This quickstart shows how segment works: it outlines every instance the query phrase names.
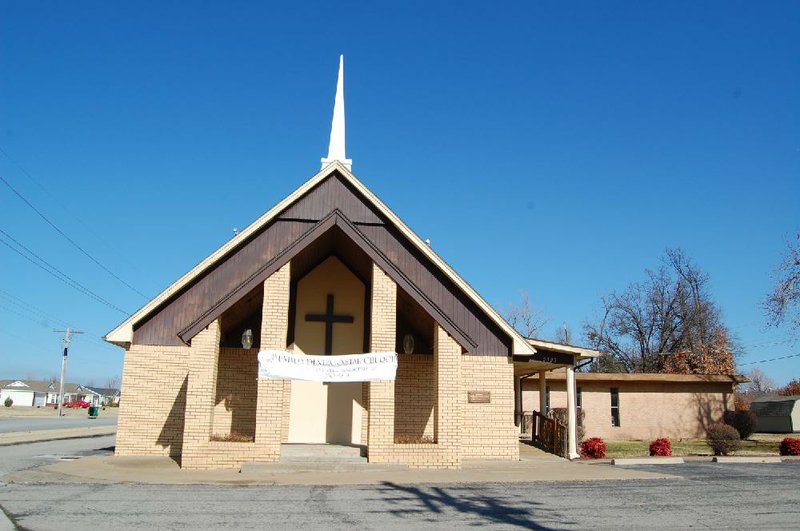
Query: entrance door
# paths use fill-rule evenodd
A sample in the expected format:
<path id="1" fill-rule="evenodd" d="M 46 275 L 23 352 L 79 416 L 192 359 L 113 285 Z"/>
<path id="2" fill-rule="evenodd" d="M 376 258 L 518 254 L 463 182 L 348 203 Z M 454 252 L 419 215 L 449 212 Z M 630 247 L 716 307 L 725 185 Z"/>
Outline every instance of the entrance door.
<path id="1" fill-rule="evenodd" d="M 361 444 L 362 398 L 362 383 L 331 383 L 311 382 L 295 380 L 292 384 L 291 395 L 289 438 L 289 443 L 310 443 Z"/>

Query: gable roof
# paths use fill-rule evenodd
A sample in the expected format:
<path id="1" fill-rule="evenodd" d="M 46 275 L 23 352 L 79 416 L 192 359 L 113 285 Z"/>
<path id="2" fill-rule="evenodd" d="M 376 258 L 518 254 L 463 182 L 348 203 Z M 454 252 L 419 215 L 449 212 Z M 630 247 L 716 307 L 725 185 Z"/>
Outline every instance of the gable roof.
<path id="1" fill-rule="evenodd" d="M 6 380 L 0 382 L 0 387 L 4 389 L 35 392 L 39 393 L 48 392 L 58 392 L 59 388 L 59 382 L 40 380 Z M 81 384 L 71 383 L 64 383 L 64 393 L 72 393 L 81 392 L 85 390 L 90 390 Z"/>
<path id="2" fill-rule="evenodd" d="M 343 178 L 371 203 L 405 238 L 462 292 L 496 325 L 512 339 L 512 354 L 534 354 L 537 350 L 529 343 L 508 323 L 465 281 L 436 253 L 393 212 L 343 165 L 335 160 L 233 238 L 219 248 L 187 273 L 120 324 L 106 335 L 106 341 L 122 346 L 130 344 L 133 339 L 134 325 L 145 318 L 180 291 L 225 257 L 244 241 L 267 225 L 282 212 L 290 207 L 308 192 L 332 174 L 337 173 Z"/>
<path id="3" fill-rule="evenodd" d="M 94 392 L 96 394 L 103 396 L 116 396 L 120 394 L 119 389 L 111 388 L 88 387 L 84 387 L 84 389 Z"/>

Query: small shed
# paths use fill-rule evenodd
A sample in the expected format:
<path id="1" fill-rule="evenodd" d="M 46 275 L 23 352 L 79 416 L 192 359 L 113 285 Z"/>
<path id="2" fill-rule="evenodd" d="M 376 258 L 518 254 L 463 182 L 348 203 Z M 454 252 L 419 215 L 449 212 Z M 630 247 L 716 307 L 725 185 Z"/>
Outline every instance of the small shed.
<path id="1" fill-rule="evenodd" d="M 754 400 L 751 404 L 751 410 L 756 416 L 756 426 L 755 431 L 765 433 L 787 433 L 800 432 L 800 396 L 789 396 L 785 397 L 766 397 Z"/>

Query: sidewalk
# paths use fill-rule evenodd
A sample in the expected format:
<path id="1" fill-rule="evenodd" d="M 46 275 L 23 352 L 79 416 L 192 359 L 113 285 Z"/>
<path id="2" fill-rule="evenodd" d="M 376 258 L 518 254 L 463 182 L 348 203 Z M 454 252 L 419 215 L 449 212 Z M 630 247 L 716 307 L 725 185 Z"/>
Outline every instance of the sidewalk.
<path id="1" fill-rule="evenodd" d="M 606 465 L 595 465 L 569 461 L 551 456 L 528 458 L 518 461 L 491 461 L 469 460 L 464 462 L 461 470 L 420 470 L 398 465 L 361 464 L 349 466 L 323 466 L 313 463 L 258 463 L 244 466 L 241 472 L 237 469 L 221 470 L 182 470 L 175 461 L 167 457 L 118 457 L 103 455 L 62 461 L 58 463 L 16 473 L 7 477 L 7 482 L 88 483 L 194 484 L 285 485 L 356 485 L 392 482 L 403 484 L 482 483 L 558 482 L 664 479 L 677 477 L 666 473 L 645 472 Z"/>

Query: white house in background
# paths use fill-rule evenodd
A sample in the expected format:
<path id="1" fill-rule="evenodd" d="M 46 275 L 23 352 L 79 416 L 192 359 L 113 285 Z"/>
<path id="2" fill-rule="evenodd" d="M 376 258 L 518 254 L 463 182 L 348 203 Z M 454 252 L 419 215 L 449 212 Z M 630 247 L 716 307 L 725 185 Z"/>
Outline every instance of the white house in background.
<path id="1" fill-rule="evenodd" d="M 48 397 L 53 391 L 50 387 L 50 382 L 46 382 L 25 380 L 9 380 L 0 382 L 0 404 L 5 404 L 7 399 L 13 400 L 13 406 L 26 406 L 31 407 L 35 406 L 39 407 L 44 406 L 48 403 Z"/>
<path id="2" fill-rule="evenodd" d="M 102 395 L 96 391 L 80 384 L 64 384 L 64 402 L 70 402 L 79 400 L 90 403 L 90 405 L 95 406 L 101 405 L 102 401 Z M 56 397 L 53 401 L 53 403 L 57 403 L 58 385 L 56 382 Z"/>
<path id="3" fill-rule="evenodd" d="M 19 380 L 5 380 L 0 382 L 0 404 L 4 404 L 7 398 L 11 399 L 14 406 L 40 407 L 57 405 L 59 400 L 59 383 L 51 381 Z M 102 400 L 102 394 L 80 384 L 64 383 L 64 402 L 82 400 L 94 405 L 100 405 Z"/>
<path id="4" fill-rule="evenodd" d="M 119 404 L 120 396 L 120 390 L 113 388 L 103 388 L 93 387 L 90 389 L 100 395 L 100 405 Z"/>

